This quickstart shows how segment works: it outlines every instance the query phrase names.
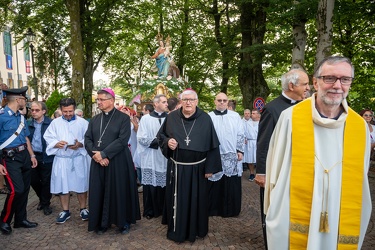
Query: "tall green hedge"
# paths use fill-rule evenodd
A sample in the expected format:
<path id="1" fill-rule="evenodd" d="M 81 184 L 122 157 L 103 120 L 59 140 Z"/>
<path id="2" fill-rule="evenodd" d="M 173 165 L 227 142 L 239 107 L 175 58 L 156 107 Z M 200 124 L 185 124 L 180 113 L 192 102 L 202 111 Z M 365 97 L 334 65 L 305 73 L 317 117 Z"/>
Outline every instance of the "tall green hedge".
<path id="1" fill-rule="evenodd" d="M 63 94 L 58 92 L 58 90 L 55 90 L 55 92 L 54 90 L 48 99 L 47 98 L 46 105 L 48 109 L 48 116 L 50 116 L 50 118 L 59 106 L 59 103 L 61 99 L 67 97 Z"/>

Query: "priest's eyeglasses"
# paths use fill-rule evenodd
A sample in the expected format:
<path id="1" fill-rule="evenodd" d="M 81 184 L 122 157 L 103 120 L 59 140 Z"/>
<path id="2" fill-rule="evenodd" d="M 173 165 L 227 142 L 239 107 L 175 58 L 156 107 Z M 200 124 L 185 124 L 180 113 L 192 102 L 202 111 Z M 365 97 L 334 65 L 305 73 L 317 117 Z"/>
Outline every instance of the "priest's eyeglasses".
<path id="1" fill-rule="evenodd" d="M 225 99 L 217 99 L 217 101 L 221 103 L 221 102 L 225 103 L 229 100 Z"/>
<path id="2" fill-rule="evenodd" d="M 192 99 L 194 98 L 188 99 L 184 99 L 186 98 L 182 99 L 182 101 L 187 103 L 188 102 L 192 103 L 193 102 L 198 99 Z"/>
<path id="3" fill-rule="evenodd" d="M 100 102 L 98 101 L 102 102 L 110 99 L 112 98 L 104 98 L 106 99 L 102 98 L 98 98 L 97 97 L 96 102 Z"/>
<path id="4" fill-rule="evenodd" d="M 327 84 L 332 84 L 336 83 L 337 80 L 340 80 L 341 85 L 347 86 L 351 84 L 354 78 L 352 77 L 344 76 L 340 78 L 335 76 L 328 75 L 326 76 L 320 76 L 316 77 L 319 78 L 323 79 L 323 82 Z"/>

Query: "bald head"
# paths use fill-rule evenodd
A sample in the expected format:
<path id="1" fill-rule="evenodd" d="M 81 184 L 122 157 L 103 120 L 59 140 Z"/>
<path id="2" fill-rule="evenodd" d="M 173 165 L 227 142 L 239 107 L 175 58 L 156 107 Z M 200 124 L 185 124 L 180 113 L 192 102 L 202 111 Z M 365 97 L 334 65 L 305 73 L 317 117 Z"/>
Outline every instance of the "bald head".
<path id="1" fill-rule="evenodd" d="M 228 106 L 228 98 L 226 94 L 224 93 L 219 93 L 216 97 L 214 102 L 217 110 L 222 111 L 226 110 Z"/>

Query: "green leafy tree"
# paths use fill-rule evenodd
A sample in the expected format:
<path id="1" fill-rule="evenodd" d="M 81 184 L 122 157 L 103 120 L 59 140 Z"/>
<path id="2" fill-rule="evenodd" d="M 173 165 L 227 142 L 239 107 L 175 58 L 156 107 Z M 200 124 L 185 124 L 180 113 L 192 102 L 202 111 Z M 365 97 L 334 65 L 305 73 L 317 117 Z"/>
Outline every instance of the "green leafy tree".
<path id="1" fill-rule="evenodd" d="M 362 0 L 356 1 L 337 0 L 334 15 L 333 47 L 332 52 L 335 54 L 341 54 L 350 58 L 355 66 L 355 79 L 352 84 L 348 99 L 349 103 L 353 109 L 358 112 L 365 108 L 375 109 L 375 87 L 374 83 L 375 79 L 375 53 L 374 48 L 375 40 L 373 36 L 375 32 L 375 0 L 366 1 Z"/>
<path id="2" fill-rule="evenodd" d="M 65 95 L 61 93 L 57 90 L 56 90 L 52 92 L 50 96 L 46 102 L 46 105 L 48 109 L 48 116 L 50 116 L 51 117 L 56 110 L 58 107 L 59 109 L 59 103 L 61 99 L 66 97 Z"/>
<path id="3" fill-rule="evenodd" d="M 301 64 L 312 76 L 316 59 L 318 45 L 323 39 L 318 34 L 318 23 L 315 15 L 318 9 L 318 0 L 288 0 L 284 1 L 270 0 L 213 0 L 206 2 L 199 0 L 154 1 L 86 0 L 14 0 L 5 2 L 5 13 L 0 18 L 1 23 L 13 23 L 12 30 L 18 34 L 24 34 L 28 27 L 32 28 L 38 36 L 36 59 L 41 94 L 48 96 L 47 89 L 64 89 L 85 106 L 86 116 L 91 116 L 93 81 L 93 74 L 100 62 L 111 76 L 111 84 L 121 89 L 120 93 L 127 101 L 141 92 L 149 100 L 159 81 L 153 78 L 154 60 L 150 59 L 158 46 L 154 36 L 160 31 L 165 37 L 169 34 L 172 39 L 172 52 L 174 60 L 182 75 L 182 81 L 165 82 L 171 94 L 176 95 L 184 89 L 190 87 L 196 90 L 199 96 L 199 106 L 206 110 L 213 109 L 213 97 L 220 91 L 227 92 L 229 98 L 235 99 L 246 108 L 251 107 L 255 97 L 260 96 L 270 101 L 281 93 L 279 78 L 295 63 Z M 332 46 L 322 46 L 330 49 L 332 54 L 342 54 L 351 58 L 356 67 L 356 79 L 352 86 L 349 101 L 356 110 L 366 107 L 373 108 L 374 52 L 374 0 L 336 0 L 332 19 L 333 31 L 328 38 L 332 40 Z M 68 51 L 72 49 L 80 53 L 70 53 L 70 59 L 65 56 L 64 49 Z M 69 4 L 77 4 L 74 12 Z M 80 58 L 76 63 L 75 54 Z M 73 80 L 74 73 L 78 81 Z"/>

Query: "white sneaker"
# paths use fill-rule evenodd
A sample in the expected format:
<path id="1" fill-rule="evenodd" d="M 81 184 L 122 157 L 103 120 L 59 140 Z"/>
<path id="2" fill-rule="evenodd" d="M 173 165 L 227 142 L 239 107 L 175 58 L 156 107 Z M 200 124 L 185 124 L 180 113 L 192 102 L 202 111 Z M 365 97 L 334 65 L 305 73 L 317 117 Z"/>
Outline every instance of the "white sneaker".
<path id="1" fill-rule="evenodd" d="M 81 217 L 83 221 L 85 221 L 89 219 L 89 211 L 86 209 L 82 209 L 80 213 L 80 217 Z"/>

